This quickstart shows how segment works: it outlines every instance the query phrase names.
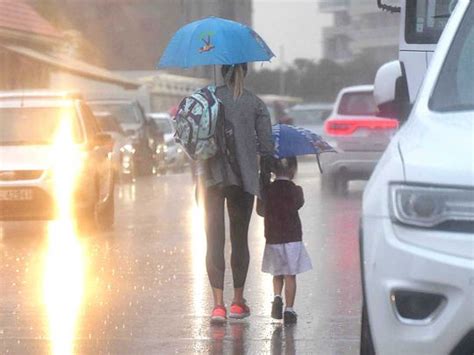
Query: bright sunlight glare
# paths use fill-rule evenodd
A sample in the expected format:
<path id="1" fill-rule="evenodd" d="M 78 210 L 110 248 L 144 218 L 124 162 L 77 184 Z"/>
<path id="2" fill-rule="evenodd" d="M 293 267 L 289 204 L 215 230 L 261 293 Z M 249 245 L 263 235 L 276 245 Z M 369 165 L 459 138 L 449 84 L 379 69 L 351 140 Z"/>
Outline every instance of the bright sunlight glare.
<path id="1" fill-rule="evenodd" d="M 56 355 L 68 355 L 74 353 L 74 338 L 77 319 L 84 291 L 84 260 L 82 248 L 75 231 L 73 211 L 73 196 L 79 172 L 81 168 L 81 152 L 78 146 L 73 143 L 72 130 L 72 116 L 66 109 L 62 116 L 53 148 L 53 165 L 51 173 L 54 184 L 56 203 L 57 219 L 49 223 L 48 234 L 48 248 L 46 254 L 44 277 L 44 299 L 48 315 L 51 346 L 51 354 Z"/>

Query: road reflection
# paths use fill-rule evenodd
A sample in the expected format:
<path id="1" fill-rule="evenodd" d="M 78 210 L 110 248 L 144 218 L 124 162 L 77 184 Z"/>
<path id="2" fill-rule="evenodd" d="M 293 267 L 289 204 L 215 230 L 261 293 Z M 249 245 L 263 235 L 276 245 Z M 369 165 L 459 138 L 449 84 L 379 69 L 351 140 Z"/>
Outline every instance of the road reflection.
<path id="1" fill-rule="evenodd" d="M 84 285 L 85 265 L 83 249 L 75 234 L 73 224 L 67 220 L 60 220 L 49 223 L 47 249 L 45 255 L 44 277 L 43 286 L 44 300 L 47 312 L 52 354 L 73 354 L 76 325 L 84 292 Z"/>
<path id="2" fill-rule="evenodd" d="M 204 212 L 202 206 L 194 203 L 190 209 L 192 222 L 190 225 L 191 244 L 192 276 L 192 290 L 193 294 L 192 299 L 192 305 L 195 323 L 194 329 L 196 333 L 202 328 L 204 319 L 203 314 L 206 303 L 204 299 L 205 287 L 207 287 L 206 269 L 205 265 L 206 251 L 207 246 L 204 223 Z M 201 335 L 195 333 L 194 335 L 195 339 Z"/>
<path id="3" fill-rule="evenodd" d="M 84 278 L 85 274 L 83 252 L 76 233 L 74 218 L 74 196 L 82 166 L 82 153 L 73 138 L 73 119 L 69 110 L 65 108 L 57 131 L 52 153 L 52 161 L 51 176 L 53 184 L 56 209 L 56 219 L 48 224 L 48 240 L 45 258 L 43 276 L 43 294 L 47 313 L 52 355 L 64 355 L 73 354 L 76 324 L 84 290 Z"/>

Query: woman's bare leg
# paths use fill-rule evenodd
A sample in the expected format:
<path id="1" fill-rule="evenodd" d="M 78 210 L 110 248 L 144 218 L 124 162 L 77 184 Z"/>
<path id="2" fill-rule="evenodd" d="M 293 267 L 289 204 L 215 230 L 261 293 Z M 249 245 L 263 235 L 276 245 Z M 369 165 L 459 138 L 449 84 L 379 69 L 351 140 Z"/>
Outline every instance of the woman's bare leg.
<path id="1" fill-rule="evenodd" d="M 224 306 L 223 294 L 223 290 L 218 288 L 212 288 L 213 297 L 214 301 L 214 306 L 219 306 L 217 305 Z"/>
<path id="2" fill-rule="evenodd" d="M 244 303 L 244 298 L 243 293 L 244 295 L 244 289 L 243 287 L 241 288 L 234 288 L 234 294 L 233 303 L 237 303 L 239 304 Z"/>

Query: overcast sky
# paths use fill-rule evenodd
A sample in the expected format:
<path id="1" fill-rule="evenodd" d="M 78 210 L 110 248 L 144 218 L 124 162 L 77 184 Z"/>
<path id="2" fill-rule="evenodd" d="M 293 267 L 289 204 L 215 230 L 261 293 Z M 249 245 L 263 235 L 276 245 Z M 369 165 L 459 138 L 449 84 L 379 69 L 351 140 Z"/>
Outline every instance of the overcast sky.
<path id="1" fill-rule="evenodd" d="M 331 17 L 326 14 L 320 14 L 318 7 L 318 0 L 253 0 L 254 18 L 254 28 L 265 40 L 278 58 L 273 60 L 273 64 L 263 64 L 267 67 L 281 65 L 282 59 L 286 63 L 291 63 L 296 58 L 307 58 L 317 60 L 321 58 L 322 54 L 322 41 L 321 32 L 323 27 L 331 24 Z"/>

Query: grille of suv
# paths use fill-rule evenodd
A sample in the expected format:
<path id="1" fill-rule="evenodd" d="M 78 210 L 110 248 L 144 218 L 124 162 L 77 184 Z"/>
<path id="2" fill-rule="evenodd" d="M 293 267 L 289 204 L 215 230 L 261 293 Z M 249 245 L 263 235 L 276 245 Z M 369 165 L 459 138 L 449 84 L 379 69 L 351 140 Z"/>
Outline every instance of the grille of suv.
<path id="1" fill-rule="evenodd" d="M 33 180 L 38 179 L 42 176 L 43 172 L 43 170 L 19 170 L 15 171 L 0 171 L 0 181 L 8 181 L 29 180 Z"/>

